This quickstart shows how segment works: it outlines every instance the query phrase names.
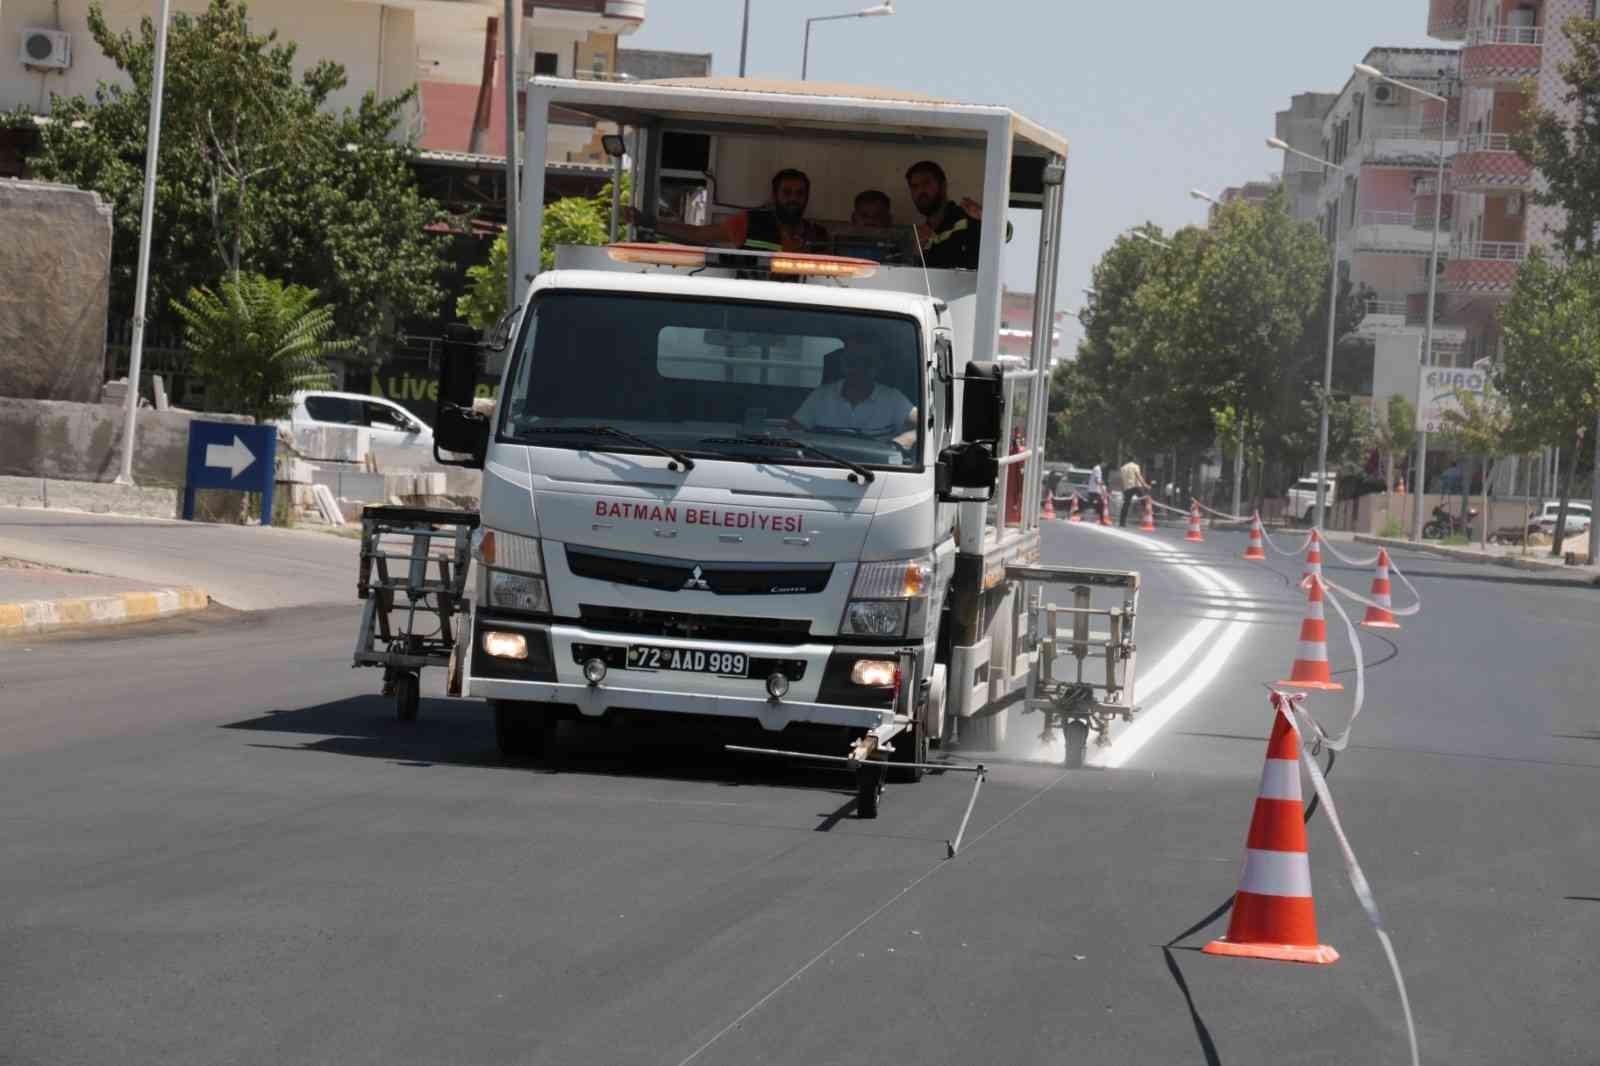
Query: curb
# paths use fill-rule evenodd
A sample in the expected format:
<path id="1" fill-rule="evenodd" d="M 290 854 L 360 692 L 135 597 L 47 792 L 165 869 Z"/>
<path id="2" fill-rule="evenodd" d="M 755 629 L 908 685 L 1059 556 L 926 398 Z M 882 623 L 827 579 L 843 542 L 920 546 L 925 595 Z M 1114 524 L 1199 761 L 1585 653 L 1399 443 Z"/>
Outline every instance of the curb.
<path id="1" fill-rule="evenodd" d="M 1483 565 L 1492 565 L 1524 571 L 1565 577 L 1563 583 L 1579 587 L 1600 587 L 1600 576 L 1588 577 L 1572 573 L 1573 569 L 1564 564 L 1514 556 L 1492 556 L 1470 549 L 1364 535 L 1358 535 L 1354 538 L 1357 542 L 1392 549 L 1400 549 L 1420 552 L 1455 561 Z"/>
<path id="2" fill-rule="evenodd" d="M 108 596 L 0 603 L 0 638 L 25 634 L 35 634 L 73 628 L 127 623 L 154 619 L 205 608 L 210 601 L 206 592 L 197 586 L 123 593 Z"/>

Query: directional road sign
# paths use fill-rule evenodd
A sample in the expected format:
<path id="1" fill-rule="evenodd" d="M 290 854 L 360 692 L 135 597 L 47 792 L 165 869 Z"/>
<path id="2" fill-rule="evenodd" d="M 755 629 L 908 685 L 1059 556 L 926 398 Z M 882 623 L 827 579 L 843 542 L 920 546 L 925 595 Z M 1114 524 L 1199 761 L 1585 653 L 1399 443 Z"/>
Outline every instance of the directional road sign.
<path id="1" fill-rule="evenodd" d="M 221 489 L 261 493 L 262 525 L 271 525 L 277 427 L 196 420 L 191 423 L 188 453 L 183 518 L 193 520 L 196 489 Z"/>

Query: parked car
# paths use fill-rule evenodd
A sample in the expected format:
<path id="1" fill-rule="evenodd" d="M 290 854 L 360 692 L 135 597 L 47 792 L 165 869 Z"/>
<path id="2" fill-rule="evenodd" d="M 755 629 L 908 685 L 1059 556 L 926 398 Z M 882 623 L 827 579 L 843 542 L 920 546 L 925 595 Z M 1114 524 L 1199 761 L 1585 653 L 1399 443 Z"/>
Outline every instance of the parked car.
<path id="1" fill-rule="evenodd" d="M 1592 521 L 1592 504 L 1575 501 L 1569 501 L 1565 532 L 1569 536 L 1587 533 Z M 1560 508 L 1559 500 L 1546 500 L 1528 526 L 1528 533 L 1541 533 L 1549 536 L 1553 535 Z"/>
<path id="2" fill-rule="evenodd" d="M 1051 467 L 1048 472 L 1061 474 L 1054 487 L 1053 495 L 1057 512 L 1070 509 L 1073 497 L 1078 498 L 1080 511 L 1086 508 L 1093 509 L 1088 492 L 1091 474 L 1089 469 L 1068 465 L 1061 468 Z M 1109 489 L 1111 510 L 1114 514 L 1119 511 L 1122 499 L 1121 490 Z"/>
<path id="3" fill-rule="evenodd" d="M 414 414 L 399 404 L 382 397 L 333 391 L 302 391 L 294 394 L 287 423 L 293 428 L 316 425 L 355 426 L 368 429 L 373 447 L 419 449 L 431 458 L 433 446 L 433 430 Z"/>
<path id="4" fill-rule="evenodd" d="M 1317 480 L 1315 475 L 1299 478 L 1286 492 L 1286 514 L 1298 518 L 1309 525 L 1315 518 L 1317 487 Z M 1331 507 L 1337 497 L 1337 474 L 1330 472 L 1324 474 L 1326 505 Z"/>

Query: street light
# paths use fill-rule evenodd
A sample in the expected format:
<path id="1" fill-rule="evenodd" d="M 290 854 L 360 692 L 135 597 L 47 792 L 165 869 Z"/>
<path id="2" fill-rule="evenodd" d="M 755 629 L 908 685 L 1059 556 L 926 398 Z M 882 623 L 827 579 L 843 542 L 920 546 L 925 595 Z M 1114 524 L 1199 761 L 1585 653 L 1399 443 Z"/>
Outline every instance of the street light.
<path id="1" fill-rule="evenodd" d="M 1320 407 L 1316 481 L 1316 510 L 1314 526 L 1321 528 L 1326 524 L 1326 481 L 1332 370 L 1336 336 L 1336 323 L 1339 283 L 1338 267 L 1340 256 L 1340 222 L 1343 212 L 1344 183 L 1340 181 L 1333 231 L 1332 258 L 1328 312 L 1328 323 L 1322 394 Z M 1282 151 L 1313 162 L 1327 170 L 1343 172 L 1343 168 L 1329 161 L 1294 148 L 1280 138 L 1268 137 L 1266 143 L 1269 149 Z"/>
<path id="2" fill-rule="evenodd" d="M 739 69 L 739 77 L 743 79 L 746 75 L 746 63 L 748 47 L 750 0 L 744 0 Z"/>
<path id="3" fill-rule="evenodd" d="M 807 80 L 809 53 L 809 39 L 813 23 L 822 21 L 887 16 L 894 14 L 893 0 L 886 0 L 872 7 L 849 14 L 813 17 L 806 20 L 803 53 L 801 81 Z"/>
<path id="4" fill-rule="evenodd" d="M 1131 235 L 1136 238 L 1141 239 L 1157 246 L 1165 250 L 1172 250 L 1172 245 L 1168 243 L 1156 238 L 1145 232 L 1140 230 L 1134 230 Z"/>
<path id="5" fill-rule="evenodd" d="M 1195 199 L 1204 201 L 1218 207 L 1222 206 L 1221 201 L 1217 198 L 1210 195 L 1196 188 L 1189 189 L 1189 196 Z"/>
<path id="6" fill-rule="evenodd" d="M 1433 220 L 1433 233 L 1429 264 L 1429 281 L 1425 317 L 1425 334 L 1421 359 L 1423 367 L 1432 366 L 1433 336 L 1438 269 L 1439 231 L 1442 221 L 1442 195 L 1444 180 L 1445 146 L 1449 123 L 1449 101 L 1447 97 L 1431 92 L 1411 83 L 1395 79 L 1369 64 L 1355 64 L 1356 73 L 1414 92 L 1427 99 L 1439 102 L 1443 107 L 1440 124 L 1439 148 L 1435 186 L 1435 212 Z M 1423 522 L 1423 502 L 1426 492 L 1425 474 L 1426 470 L 1427 432 L 1425 428 L 1419 433 L 1415 488 L 1417 500 L 1413 529 L 1413 540 L 1421 541 Z"/>

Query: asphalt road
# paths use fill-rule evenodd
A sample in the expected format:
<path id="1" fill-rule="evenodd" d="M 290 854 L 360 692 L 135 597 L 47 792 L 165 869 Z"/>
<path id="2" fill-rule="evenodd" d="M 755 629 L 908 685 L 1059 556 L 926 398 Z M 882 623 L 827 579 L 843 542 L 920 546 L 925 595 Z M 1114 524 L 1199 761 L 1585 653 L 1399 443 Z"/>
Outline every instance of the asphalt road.
<path id="1" fill-rule="evenodd" d="M 355 605 L 243 614 L 222 611 L 106 634 L 0 645 L 0 1032 L 3 1063 L 651 1064 L 982 1063 L 1405 1063 L 1402 1017 L 1383 955 L 1346 881 L 1323 811 L 1311 819 L 1311 858 L 1322 938 L 1344 956 L 1328 968 L 1211 958 L 1195 950 L 1224 929 L 1271 720 L 1263 686 L 1289 669 L 1302 605 L 1295 561 L 1243 564 L 1237 534 L 1186 546 L 1176 530 L 1157 535 L 1162 551 L 1101 530 L 1058 523 L 1047 530 L 1047 561 L 1141 568 L 1147 579 L 1140 634 L 1141 672 L 1170 675 L 1145 704 L 1166 721 L 1138 747 L 1098 753 L 1122 768 L 1074 771 L 1004 758 L 981 794 L 963 854 L 942 860 L 970 787 L 962 774 L 891 788 L 876 822 L 852 818 L 849 782 L 831 774 L 664 746 L 638 734 L 584 734 L 561 769 L 502 767 L 483 707 L 430 698 L 414 726 L 396 723 L 372 672 L 349 669 Z M 1596 593 L 1420 556 L 1399 558 L 1424 596 L 1424 613 L 1396 634 L 1364 636 L 1369 702 L 1330 776 L 1342 820 L 1376 893 L 1407 976 L 1425 1062 L 1593 1064 L 1600 1036 L 1593 995 L 1600 887 L 1593 808 L 1600 795 L 1600 600 Z M 1349 716 L 1349 695 L 1314 697 L 1312 711 L 1335 729 Z M 1010 724 L 1016 752 L 1049 753 L 1021 719 Z M 1351 653 L 1334 619 L 1333 668 L 1350 681 Z M 1364 589 L 1369 575 L 1329 563 L 1330 578 Z"/>

